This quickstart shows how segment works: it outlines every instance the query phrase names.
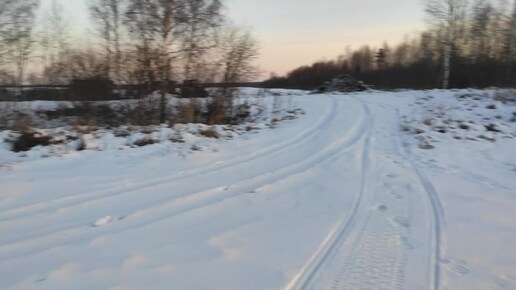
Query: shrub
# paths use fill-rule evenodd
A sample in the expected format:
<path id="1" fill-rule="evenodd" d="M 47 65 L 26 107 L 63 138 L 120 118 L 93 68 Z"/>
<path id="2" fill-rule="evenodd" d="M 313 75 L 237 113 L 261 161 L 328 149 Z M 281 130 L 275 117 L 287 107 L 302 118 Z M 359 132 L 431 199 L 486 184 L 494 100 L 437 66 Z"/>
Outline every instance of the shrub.
<path id="1" fill-rule="evenodd" d="M 174 143 L 185 143 L 185 140 L 181 137 L 183 136 L 177 135 L 173 136 L 170 139 L 171 142 Z"/>
<path id="2" fill-rule="evenodd" d="M 146 137 L 148 138 L 145 138 L 138 140 L 133 143 L 133 145 L 140 147 L 141 147 L 154 144 L 159 143 L 159 141 Z"/>
<path id="3" fill-rule="evenodd" d="M 200 134 L 205 137 L 210 138 L 219 138 L 219 134 L 215 129 L 211 128 L 204 130 L 200 130 L 199 133 Z"/>
<path id="4" fill-rule="evenodd" d="M 516 102 L 516 91 L 512 90 L 500 90 L 502 91 L 497 91 L 495 94 L 494 99 L 501 102 L 506 103 L 512 102 Z"/>
<path id="5" fill-rule="evenodd" d="M 26 131 L 22 131 L 19 136 L 18 136 L 13 140 L 11 140 L 12 146 L 11 150 L 15 152 L 19 152 L 28 151 L 37 146 L 47 146 L 51 144 L 52 137 L 48 136 L 44 136 L 39 133 L 35 132 Z"/>
<path id="6" fill-rule="evenodd" d="M 196 115 L 198 115 L 198 110 L 199 112 L 197 105 L 192 102 L 187 104 L 179 105 L 178 109 L 182 123 L 196 123 Z"/>

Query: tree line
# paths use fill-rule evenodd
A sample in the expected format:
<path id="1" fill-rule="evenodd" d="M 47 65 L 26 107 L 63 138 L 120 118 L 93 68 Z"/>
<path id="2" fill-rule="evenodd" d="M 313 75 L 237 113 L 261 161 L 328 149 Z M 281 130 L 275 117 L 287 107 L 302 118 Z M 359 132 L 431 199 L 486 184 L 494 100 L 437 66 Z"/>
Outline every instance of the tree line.
<path id="1" fill-rule="evenodd" d="M 221 0 L 88 0 L 88 13 L 93 24 L 92 35 L 81 35 L 79 39 L 70 30 L 70 21 L 64 8 L 59 1 L 53 0 L 47 10 L 39 13 L 40 0 L 1 0 L 0 5 L 0 84 L 12 85 L 31 84 L 63 85 L 74 79 L 102 78 L 111 80 L 116 84 L 160 84 L 164 86 L 174 81 L 196 79 L 205 82 L 239 82 L 252 78 L 257 71 L 253 62 L 258 54 L 258 45 L 250 30 L 231 24 L 224 13 L 224 6 Z M 41 67 L 38 72 L 34 67 Z"/>
<path id="2" fill-rule="evenodd" d="M 407 38 L 400 44 L 393 46 L 386 43 L 381 47 L 364 46 L 353 51 L 349 51 L 334 60 L 317 62 L 311 65 L 296 68 L 283 77 L 273 76 L 265 82 L 267 86 L 306 89 L 312 89 L 339 75 L 350 74 L 375 87 L 387 89 L 404 88 L 414 88 L 418 89 L 437 88 L 487 87 L 491 86 L 516 87 L 516 1 L 499 0 L 495 1 L 483 0 L 426 0 L 425 5 L 428 27 L 416 37 Z"/>

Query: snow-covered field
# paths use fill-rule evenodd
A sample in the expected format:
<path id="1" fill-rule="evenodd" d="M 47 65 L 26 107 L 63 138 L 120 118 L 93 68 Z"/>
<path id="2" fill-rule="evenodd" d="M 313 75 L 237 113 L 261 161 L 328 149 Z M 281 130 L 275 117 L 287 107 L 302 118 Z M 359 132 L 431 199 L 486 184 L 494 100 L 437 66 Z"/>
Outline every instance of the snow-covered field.
<path id="1" fill-rule="evenodd" d="M 219 290 L 285 289 L 516 289 L 516 122 L 516 104 L 492 100 L 493 91 L 438 91 L 374 92 L 351 94 L 308 95 L 281 91 L 284 106 L 305 112 L 271 126 L 269 118 L 237 129 L 215 128 L 222 136 L 217 139 L 196 135 L 203 126 L 185 125 L 179 129 L 183 143 L 170 142 L 176 131 L 161 126 L 147 133 L 162 142 L 134 149 L 127 140 L 139 135 L 116 137 L 113 132 L 103 131 L 88 135 L 89 150 L 75 151 L 72 143 L 49 148 L 37 148 L 25 153 L 10 153 L 8 143 L 0 143 L 0 289 L 196 289 Z M 269 97 L 266 106 L 274 106 Z"/>

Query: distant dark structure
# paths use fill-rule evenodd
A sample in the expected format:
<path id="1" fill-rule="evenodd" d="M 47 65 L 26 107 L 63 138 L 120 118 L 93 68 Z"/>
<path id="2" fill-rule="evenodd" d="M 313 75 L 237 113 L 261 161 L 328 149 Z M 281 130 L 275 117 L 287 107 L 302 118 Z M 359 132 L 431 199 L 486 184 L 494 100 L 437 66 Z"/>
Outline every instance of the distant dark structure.
<path id="1" fill-rule="evenodd" d="M 317 88 L 313 93 L 337 92 L 355 92 L 366 91 L 368 88 L 361 82 L 357 80 L 351 75 L 341 75 L 327 82 L 323 85 Z"/>
<path id="2" fill-rule="evenodd" d="M 80 78 L 75 78 L 71 81 L 70 88 L 73 100 L 89 101 L 93 101 L 106 100 L 113 99 L 113 93 L 115 88 L 115 84 L 110 79 L 100 76 L 95 76 L 95 77 L 79 79 Z"/>
<path id="3" fill-rule="evenodd" d="M 76 78 L 68 85 L 26 85 L 22 86 L 10 85 L 0 85 L 0 101 L 32 101 L 36 100 L 55 101 L 93 101 L 129 99 L 142 99 L 157 91 L 165 90 L 166 93 L 185 98 L 204 98 L 209 96 L 209 92 L 206 88 L 216 88 L 265 87 L 264 83 L 260 82 L 224 83 L 201 83 L 197 80 L 185 80 L 181 85 L 174 81 L 170 81 L 165 84 L 161 81 L 147 82 L 139 84 L 126 84 L 116 85 L 110 79 L 102 77 L 92 77 L 90 78 Z"/>
<path id="4" fill-rule="evenodd" d="M 6 86 L 0 88 L 0 101 L 32 101 L 36 100 L 49 101 L 61 101 L 72 100 L 72 96 L 70 90 L 68 86 Z"/>
<path id="5" fill-rule="evenodd" d="M 208 93 L 206 89 L 202 86 L 198 80 L 190 79 L 192 80 L 184 80 L 182 85 L 180 89 L 180 96 L 183 98 L 203 98 L 208 97 Z"/>

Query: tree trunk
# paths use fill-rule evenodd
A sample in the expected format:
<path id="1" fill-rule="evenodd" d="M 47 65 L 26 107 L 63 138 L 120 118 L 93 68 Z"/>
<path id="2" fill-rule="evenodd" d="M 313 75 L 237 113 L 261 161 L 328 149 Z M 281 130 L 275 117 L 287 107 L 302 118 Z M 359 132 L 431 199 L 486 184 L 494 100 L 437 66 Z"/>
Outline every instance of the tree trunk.
<path id="1" fill-rule="evenodd" d="M 516 0 L 514 3 L 513 12 L 509 23 L 506 47 L 506 64 L 507 68 L 506 70 L 507 84 L 510 85 L 513 80 L 512 78 L 514 61 L 514 47 L 516 44 Z"/>
<path id="2" fill-rule="evenodd" d="M 162 51 L 161 84 L 162 88 L 161 90 L 160 113 L 160 120 L 161 124 L 165 123 L 166 119 L 166 95 L 168 90 L 170 79 L 170 55 L 169 51 L 171 43 L 172 32 L 173 24 L 173 16 L 174 0 L 168 0 L 165 4 L 163 15 L 162 40 Z"/>
<path id="3" fill-rule="evenodd" d="M 449 87 L 449 82 L 451 71 L 451 56 L 452 50 L 451 45 L 452 44 L 448 43 L 445 45 L 445 49 L 443 59 L 443 77 L 442 88 L 444 89 L 448 89 Z"/>

